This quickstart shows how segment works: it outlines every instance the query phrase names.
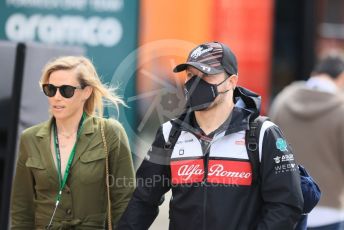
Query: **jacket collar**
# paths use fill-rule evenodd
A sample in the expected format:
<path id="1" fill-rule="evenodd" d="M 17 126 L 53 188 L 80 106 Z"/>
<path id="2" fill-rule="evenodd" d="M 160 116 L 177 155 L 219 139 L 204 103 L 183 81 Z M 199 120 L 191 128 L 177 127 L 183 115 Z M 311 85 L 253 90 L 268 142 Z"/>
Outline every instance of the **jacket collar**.
<path id="1" fill-rule="evenodd" d="M 44 122 L 42 126 L 38 131 L 36 134 L 37 137 L 46 138 L 50 138 L 52 124 L 54 120 L 54 119 L 52 116 L 48 121 Z M 91 134 L 95 132 L 95 128 L 93 124 L 93 117 L 87 115 L 83 125 L 83 127 L 81 135 Z"/>
<path id="2" fill-rule="evenodd" d="M 233 109 L 230 120 L 227 124 L 221 125 L 215 132 L 217 133 L 225 131 L 225 135 L 236 132 L 242 130 L 248 130 L 249 128 L 249 122 L 251 114 L 251 112 L 239 107 L 235 106 Z M 178 118 L 172 121 L 173 123 L 178 125 L 179 126 L 181 130 L 183 130 L 197 134 L 199 133 L 199 129 L 197 125 L 194 120 L 194 112 L 189 112 L 191 113 L 184 114 L 182 115 Z"/>
<path id="3" fill-rule="evenodd" d="M 43 164 L 46 168 L 50 177 L 57 183 L 59 183 L 57 173 L 56 167 L 53 158 L 51 150 L 51 129 L 53 121 L 53 118 L 50 118 L 49 120 L 43 123 L 43 124 L 36 134 L 36 136 L 38 139 L 37 143 L 41 158 Z M 90 144 L 97 144 L 100 142 L 98 141 L 95 142 L 91 141 L 91 137 L 96 131 L 97 127 L 97 123 L 94 117 L 90 116 L 87 116 L 83 124 L 83 128 L 77 143 L 75 156 L 71 167 L 73 167 L 83 153 L 85 153 Z"/>

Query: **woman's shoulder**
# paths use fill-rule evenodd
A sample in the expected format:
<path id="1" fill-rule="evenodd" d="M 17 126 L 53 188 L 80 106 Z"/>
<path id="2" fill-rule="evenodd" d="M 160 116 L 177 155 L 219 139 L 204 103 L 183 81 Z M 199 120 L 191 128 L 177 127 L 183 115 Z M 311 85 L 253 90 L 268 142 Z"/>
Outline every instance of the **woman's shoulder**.
<path id="1" fill-rule="evenodd" d="M 46 120 L 48 121 L 45 121 L 36 125 L 29 127 L 25 129 L 24 130 L 21 135 L 22 138 L 27 138 L 35 136 L 40 136 L 44 135 L 49 134 L 50 130 L 50 126 L 51 120 Z"/>
<path id="2" fill-rule="evenodd" d="M 104 122 L 104 128 L 107 133 L 114 133 L 118 136 L 121 136 L 126 133 L 124 128 L 122 124 L 117 120 L 113 118 L 103 118 L 97 117 L 96 119 L 100 121 L 100 122 Z"/>

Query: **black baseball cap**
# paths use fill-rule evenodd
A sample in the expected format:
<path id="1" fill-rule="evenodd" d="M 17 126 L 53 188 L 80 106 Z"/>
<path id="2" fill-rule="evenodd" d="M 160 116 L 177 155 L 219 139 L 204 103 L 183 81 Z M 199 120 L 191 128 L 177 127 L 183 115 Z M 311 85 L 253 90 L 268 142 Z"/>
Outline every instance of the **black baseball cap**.
<path id="1" fill-rule="evenodd" d="M 234 54 L 227 46 L 222 43 L 218 42 L 211 42 L 209 43 L 205 43 L 198 46 L 191 51 L 188 57 L 186 62 L 178 65 L 172 70 L 175 72 L 180 72 L 186 70 L 187 66 L 191 66 L 199 70 L 204 73 L 209 75 L 218 74 L 224 72 L 230 75 L 238 74 L 237 60 Z"/>

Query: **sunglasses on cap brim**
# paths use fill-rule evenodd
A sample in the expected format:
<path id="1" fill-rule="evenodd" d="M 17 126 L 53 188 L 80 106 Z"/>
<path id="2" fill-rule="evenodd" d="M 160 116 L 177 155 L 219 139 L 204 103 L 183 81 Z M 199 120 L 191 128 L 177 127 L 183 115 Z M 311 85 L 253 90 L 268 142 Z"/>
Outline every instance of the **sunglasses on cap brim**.
<path id="1" fill-rule="evenodd" d="M 69 98 L 73 97 L 74 93 L 76 89 L 82 89 L 86 87 L 78 86 L 72 86 L 68 85 L 56 86 L 52 84 L 43 84 L 42 87 L 44 94 L 49 97 L 54 97 L 56 94 L 58 88 L 60 93 L 64 98 Z"/>

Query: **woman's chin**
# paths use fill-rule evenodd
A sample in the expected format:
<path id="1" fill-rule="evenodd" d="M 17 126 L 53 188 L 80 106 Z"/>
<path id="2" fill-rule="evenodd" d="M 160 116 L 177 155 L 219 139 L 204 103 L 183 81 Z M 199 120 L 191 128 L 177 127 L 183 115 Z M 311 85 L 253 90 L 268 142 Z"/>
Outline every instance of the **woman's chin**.
<path id="1" fill-rule="evenodd" d="M 67 114 L 62 112 L 57 112 L 53 111 L 53 113 L 52 113 L 55 119 L 59 120 L 63 120 L 67 118 Z"/>

